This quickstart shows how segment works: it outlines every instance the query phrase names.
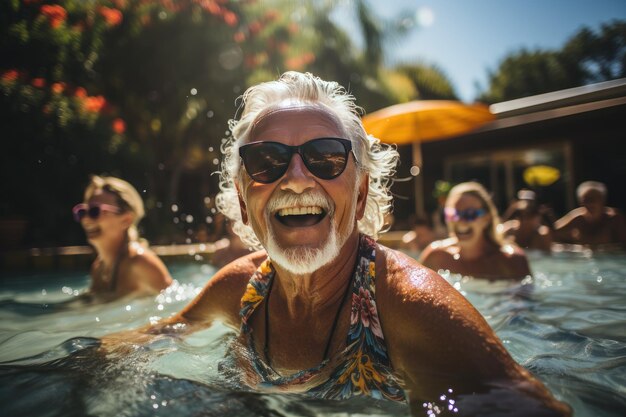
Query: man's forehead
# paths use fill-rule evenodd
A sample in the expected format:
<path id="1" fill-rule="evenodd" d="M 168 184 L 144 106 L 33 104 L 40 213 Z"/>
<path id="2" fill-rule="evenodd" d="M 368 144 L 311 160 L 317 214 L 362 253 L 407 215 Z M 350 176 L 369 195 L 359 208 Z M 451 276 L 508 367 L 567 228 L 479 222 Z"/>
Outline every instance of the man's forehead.
<path id="1" fill-rule="evenodd" d="M 339 119 L 333 111 L 329 108 L 320 103 L 310 103 L 288 100 L 272 106 L 260 112 L 252 124 L 250 136 L 254 137 L 256 132 L 262 131 L 269 125 L 277 120 L 284 120 L 285 117 L 306 117 L 310 123 L 317 124 L 337 129 L 339 132 L 343 132 L 343 127 Z"/>

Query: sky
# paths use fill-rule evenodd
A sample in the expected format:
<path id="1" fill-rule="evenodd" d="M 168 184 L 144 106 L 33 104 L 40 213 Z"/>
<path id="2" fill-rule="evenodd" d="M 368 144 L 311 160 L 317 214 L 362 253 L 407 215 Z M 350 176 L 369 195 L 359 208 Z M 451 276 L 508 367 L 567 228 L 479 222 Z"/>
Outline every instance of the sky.
<path id="1" fill-rule="evenodd" d="M 495 71 L 500 61 L 509 53 L 523 48 L 532 49 L 560 49 L 568 39 L 585 25 L 595 31 L 599 29 L 601 24 L 616 19 L 626 20 L 626 0 L 369 0 L 369 4 L 379 16 L 386 18 L 397 17 L 401 11 L 409 11 L 418 23 L 408 36 L 393 41 L 386 46 L 388 63 L 422 61 L 439 66 L 449 78 L 461 100 L 468 102 L 474 101 L 480 89 L 486 89 L 489 70 Z M 355 30 L 354 18 L 348 7 L 342 4 L 335 18 L 350 30 Z M 338 1 L 344 3 L 350 0 Z"/>

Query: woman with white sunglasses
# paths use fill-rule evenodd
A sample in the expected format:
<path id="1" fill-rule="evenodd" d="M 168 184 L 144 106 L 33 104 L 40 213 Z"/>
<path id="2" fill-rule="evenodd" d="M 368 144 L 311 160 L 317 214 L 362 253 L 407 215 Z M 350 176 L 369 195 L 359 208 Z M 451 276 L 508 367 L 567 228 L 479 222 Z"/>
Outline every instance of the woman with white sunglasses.
<path id="1" fill-rule="evenodd" d="M 88 294 L 108 300 L 129 295 L 144 295 L 157 293 L 171 284 L 172 279 L 166 267 L 156 254 L 149 250 L 145 241 L 139 238 L 137 225 L 145 213 L 142 199 L 133 186 L 120 178 L 93 176 L 84 193 L 84 202 L 76 205 L 73 209 L 74 218 L 83 227 L 88 241 L 98 255 L 92 265 L 90 273 L 92 280 Z"/>
<path id="2" fill-rule="evenodd" d="M 531 274 L 527 258 L 523 250 L 514 244 L 505 242 L 498 228 L 500 222 L 497 210 L 488 193 L 481 184 L 474 182 L 466 182 L 457 185 L 450 190 L 445 207 L 445 216 L 450 238 L 433 242 L 419 257 L 422 264 L 436 271 L 443 270 L 462 275 L 493 280 L 504 279 L 522 279 Z"/>

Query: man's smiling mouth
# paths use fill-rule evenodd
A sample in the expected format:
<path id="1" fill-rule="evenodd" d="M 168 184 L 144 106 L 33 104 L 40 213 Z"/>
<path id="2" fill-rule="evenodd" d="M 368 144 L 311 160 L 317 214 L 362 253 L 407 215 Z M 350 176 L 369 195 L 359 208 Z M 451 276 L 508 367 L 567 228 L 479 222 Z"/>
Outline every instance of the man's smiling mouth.
<path id="1" fill-rule="evenodd" d="M 282 224 L 289 227 L 305 227 L 312 226 L 319 223 L 327 214 L 325 210 L 318 206 L 307 206 L 305 207 L 291 207 L 278 210 L 275 215 L 275 218 Z"/>

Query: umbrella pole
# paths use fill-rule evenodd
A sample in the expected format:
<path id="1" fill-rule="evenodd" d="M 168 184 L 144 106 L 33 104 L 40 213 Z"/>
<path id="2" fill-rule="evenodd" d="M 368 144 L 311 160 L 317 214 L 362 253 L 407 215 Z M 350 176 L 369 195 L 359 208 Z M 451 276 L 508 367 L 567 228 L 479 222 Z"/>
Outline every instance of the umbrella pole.
<path id="1" fill-rule="evenodd" d="M 421 143 L 418 141 L 414 141 L 412 145 L 413 165 L 418 167 L 419 171 L 417 176 L 415 176 L 415 210 L 418 217 L 425 217 L 424 195 L 423 174 L 423 165 L 421 147 Z"/>

